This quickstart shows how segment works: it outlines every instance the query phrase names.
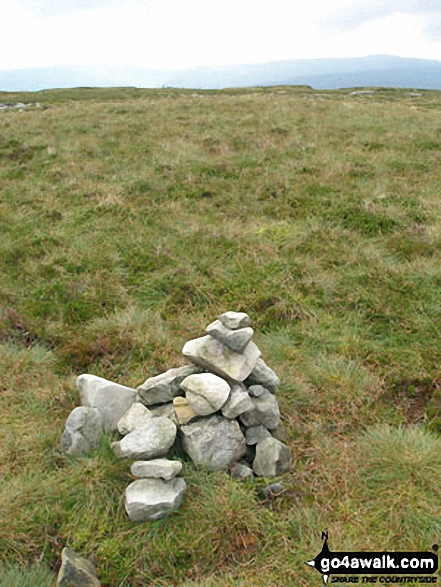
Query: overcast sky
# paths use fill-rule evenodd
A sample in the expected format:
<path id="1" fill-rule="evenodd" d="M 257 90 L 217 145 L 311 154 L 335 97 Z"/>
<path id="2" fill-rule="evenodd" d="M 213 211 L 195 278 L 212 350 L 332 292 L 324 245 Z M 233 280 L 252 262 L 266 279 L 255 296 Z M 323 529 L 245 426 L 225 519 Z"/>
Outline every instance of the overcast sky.
<path id="1" fill-rule="evenodd" d="M 441 0 L 0 0 L 0 70 L 41 66 L 72 65 L 116 65 L 165 69 L 181 69 L 201 65 L 220 65 L 256 63 L 295 58 L 344 57 L 384 54 L 441 60 Z"/>

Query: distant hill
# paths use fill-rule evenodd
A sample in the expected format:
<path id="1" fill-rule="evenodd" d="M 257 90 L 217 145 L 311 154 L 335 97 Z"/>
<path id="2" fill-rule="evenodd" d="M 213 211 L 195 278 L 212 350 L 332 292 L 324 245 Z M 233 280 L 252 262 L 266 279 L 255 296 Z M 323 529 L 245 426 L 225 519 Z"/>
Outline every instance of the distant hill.
<path id="1" fill-rule="evenodd" d="M 331 89 L 368 86 L 428 89 L 441 89 L 441 61 L 405 58 L 390 56 L 372 56 L 368 57 L 343 59 L 308 59 L 279 61 L 262 64 L 254 64 L 217 67 L 201 67 L 178 71 L 157 70 L 144 68 L 104 67 L 95 66 L 90 68 L 70 67 L 34 68 L 5 71 L 0 71 L 0 91 L 30 91 L 53 88 L 67 88 L 83 86 L 106 87 L 125 86 L 148 87 L 175 87 L 205 89 L 217 89 L 235 87 L 283 85 L 309 85 L 317 89 Z"/>

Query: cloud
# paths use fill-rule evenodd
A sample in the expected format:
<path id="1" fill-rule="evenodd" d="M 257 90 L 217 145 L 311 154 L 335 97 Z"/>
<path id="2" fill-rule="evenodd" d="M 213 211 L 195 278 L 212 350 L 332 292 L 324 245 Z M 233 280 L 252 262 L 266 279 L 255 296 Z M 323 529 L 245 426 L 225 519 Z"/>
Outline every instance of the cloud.
<path id="1" fill-rule="evenodd" d="M 102 6 L 108 6 L 113 4 L 117 4 L 121 0 L 18 0 L 17 3 L 20 8 L 40 17 L 48 17 L 56 15 L 66 14 L 80 10 L 87 10 Z"/>
<path id="2" fill-rule="evenodd" d="M 2 17 L 0 21 L 0 70 L 29 67 L 68 65 L 95 66 L 127 66 L 174 70 L 203 65 L 222 65 L 270 62 L 284 59 L 359 56 L 377 54 L 392 54 L 410 57 L 441 59 L 441 44 L 435 41 L 439 38 L 440 24 L 428 10 L 441 0 L 309 0 L 305 3 L 286 0 L 2 0 Z M 433 20 L 430 37 L 425 28 Z M 441 9 L 435 15 L 441 15 Z"/>
<path id="3" fill-rule="evenodd" d="M 347 0 L 340 10 L 336 11 L 335 15 L 329 19 L 328 24 L 343 28 L 353 28 L 371 20 L 382 18 L 399 13 L 415 15 L 425 15 L 428 13 L 436 13 L 441 14 L 441 8 L 439 0 L 369 0 L 365 1 L 357 0 Z"/>
<path id="4" fill-rule="evenodd" d="M 437 42 L 441 41 L 441 11 L 436 14 L 432 14 L 430 19 L 425 27 L 425 31 L 429 39 L 433 41 L 437 41 Z"/>

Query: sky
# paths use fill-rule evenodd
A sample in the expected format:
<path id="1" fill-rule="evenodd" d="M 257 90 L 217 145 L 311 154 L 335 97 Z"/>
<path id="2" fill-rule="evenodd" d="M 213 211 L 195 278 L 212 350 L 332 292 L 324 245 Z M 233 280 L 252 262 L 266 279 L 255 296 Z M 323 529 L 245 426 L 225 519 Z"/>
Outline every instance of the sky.
<path id="1" fill-rule="evenodd" d="M 199 66 L 261 63 L 296 58 L 353 57 L 372 55 L 392 55 L 441 60 L 441 0 L 0 0 L 0 71 L 33 67 L 111 65 L 151 68 L 161 70 L 179 70 Z"/>

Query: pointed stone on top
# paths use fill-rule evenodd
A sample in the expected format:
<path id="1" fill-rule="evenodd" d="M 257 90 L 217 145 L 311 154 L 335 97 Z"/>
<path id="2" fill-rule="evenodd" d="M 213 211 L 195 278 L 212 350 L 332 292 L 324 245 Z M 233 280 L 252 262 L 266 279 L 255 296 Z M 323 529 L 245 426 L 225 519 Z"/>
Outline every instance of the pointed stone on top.
<path id="1" fill-rule="evenodd" d="M 253 329 L 250 327 L 246 327 L 235 330 L 232 330 L 226 327 L 219 319 L 207 326 L 206 330 L 207 334 L 218 340 L 227 346 L 232 350 L 239 353 L 243 351 L 251 339 L 254 333 Z"/>
<path id="2" fill-rule="evenodd" d="M 232 330 L 236 330 L 242 328 L 251 326 L 251 320 L 247 313 L 241 312 L 228 311 L 217 317 L 223 325 Z"/>

